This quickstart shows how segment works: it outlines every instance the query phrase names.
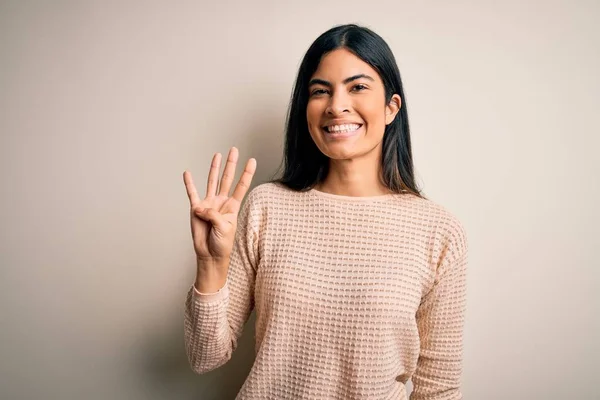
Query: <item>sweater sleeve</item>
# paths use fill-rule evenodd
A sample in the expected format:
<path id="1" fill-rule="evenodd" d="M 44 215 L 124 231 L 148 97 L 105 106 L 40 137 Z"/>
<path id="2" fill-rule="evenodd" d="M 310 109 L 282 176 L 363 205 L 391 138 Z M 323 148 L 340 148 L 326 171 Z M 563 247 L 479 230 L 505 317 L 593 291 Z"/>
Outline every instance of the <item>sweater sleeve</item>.
<path id="1" fill-rule="evenodd" d="M 464 316 L 466 305 L 466 272 L 468 253 L 468 244 L 463 226 L 457 220 L 452 226 L 441 255 L 432 287 L 422 300 L 416 316 L 421 345 L 416 370 L 412 378 L 413 390 L 410 400 L 459 400 L 463 398 L 460 389 L 462 366 Z"/>
<path id="2" fill-rule="evenodd" d="M 258 238 L 252 210 L 253 197 L 251 192 L 242 207 L 238 216 L 238 223 L 226 283 L 220 290 L 214 293 L 202 294 L 195 289 L 194 284 L 189 288 L 185 303 L 184 328 L 185 350 L 192 370 L 199 374 L 213 370 L 223 365 L 230 359 L 233 352 L 236 348 L 244 327 L 254 307 L 254 293 L 256 270 L 258 263 Z"/>

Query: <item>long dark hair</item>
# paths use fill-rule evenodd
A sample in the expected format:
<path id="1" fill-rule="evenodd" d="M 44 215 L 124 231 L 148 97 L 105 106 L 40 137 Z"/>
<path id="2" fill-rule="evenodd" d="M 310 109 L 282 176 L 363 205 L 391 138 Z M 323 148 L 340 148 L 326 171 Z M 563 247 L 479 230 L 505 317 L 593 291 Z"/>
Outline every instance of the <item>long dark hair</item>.
<path id="1" fill-rule="evenodd" d="M 386 126 L 382 145 L 382 183 L 394 193 L 411 193 L 424 198 L 414 179 L 413 165 L 407 109 L 407 104 L 398 67 L 391 49 L 381 37 L 370 29 L 353 24 L 349 24 L 334 27 L 319 36 L 309 48 L 301 63 L 290 102 L 287 114 L 284 156 L 279 172 L 283 169 L 280 177 L 273 180 L 292 189 L 301 191 L 310 189 L 325 179 L 329 169 L 329 158 L 319 150 L 309 133 L 306 112 L 309 96 L 308 84 L 324 55 L 336 49 L 345 48 L 367 63 L 379 73 L 385 87 L 386 105 L 394 94 L 401 96 L 401 107 L 393 122 Z"/>

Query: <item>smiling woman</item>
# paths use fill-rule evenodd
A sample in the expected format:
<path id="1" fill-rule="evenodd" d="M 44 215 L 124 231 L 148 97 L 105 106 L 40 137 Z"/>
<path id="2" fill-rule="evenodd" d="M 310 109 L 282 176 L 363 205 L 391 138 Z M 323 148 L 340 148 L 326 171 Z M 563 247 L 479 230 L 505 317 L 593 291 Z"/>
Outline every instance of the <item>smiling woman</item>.
<path id="1" fill-rule="evenodd" d="M 287 121 L 285 155 L 281 178 L 255 187 L 241 205 L 256 168 L 256 160 L 250 159 L 231 197 L 229 193 L 238 159 L 238 149 L 232 147 L 220 183 L 218 177 L 222 155 L 215 154 L 209 174 L 206 197 L 200 200 L 189 172 L 183 173 L 191 207 L 192 232 L 198 263 L 196 280 L 187 293 L 185 317 L 185 338 L 187 355 L 193 370 L 200 374 L 214 369 L 229 361 L 252 310 L 256 308 L 256 360 L 236 399 L 408 399 L 407 380 L 412 379 L 414 388 L 410 400 L 461 400 L 462 337 L 465 307 L 465 281 L 468 249 L 465 231 L 460 221 L 443 207 L 425 198 L 415 186 L 406 106 L 399 71 L 391 51 L 382 38 L 367 28 L 345 24 L 327 31 L 314 42 L 303 59 L 294 88 Z"/>
<path id="2" fill-rule="evenodd" d="M 388 104 L 385 104 L 385 88 L 376 70 L 349 51 L 343 48 L 331 52 L 323 58 L 309 83 L 309 99 L 307 107 L 308 128 L 312 138 L 319 150 L 330 159 L 330 165 L 351 161 L 356 165 L 359 158 L 362 165 L 379 166 L 382 149 L 382 141 L 386 125 L 392 122 L 400 108 L 400 97 L 394 93 Z M 378 168 L 372 168 L 374 173 L 379 173 Z"/>
<path id="3" fill-rule="evenodd" d="M 307 52 L 301 64 L 294 89 L 287 122 L 284 170 L 279 182 L 291 188 L 302 190 L 315 187 L 341 194 L 352 194 L 352 189 L 338 171 L 352 169 L 371 183 L 362 194 L 384 192 L 402 193 L 407 192 L 423 197 L 415 182 L 406 102 L 399 70 L 392 51 L 381 37 L 369 29 L 353 25 L 344 25 L 333 28 L 316 39 Z"/>

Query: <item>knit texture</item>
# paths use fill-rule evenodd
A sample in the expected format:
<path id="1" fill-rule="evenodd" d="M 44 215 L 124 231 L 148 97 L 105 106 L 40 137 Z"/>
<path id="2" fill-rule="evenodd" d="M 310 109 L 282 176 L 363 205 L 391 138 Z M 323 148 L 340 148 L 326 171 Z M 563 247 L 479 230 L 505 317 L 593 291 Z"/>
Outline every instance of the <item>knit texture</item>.
<path id="1" fill-rule="evenodd" d="M 236 398 L 250 400 L 279 399 L 407 399 L 406 382 L 412 378 L 413 388 L 410 400 L 461 400 L 460 384 L 466 287 L 465 282 L 468 249 L 464 226 L 443 206 L 410 194 L 394 194 L 370 197 L 354 197 L 335 195 L 313 190 L 297 192 L 275 183 L 265 183 L 252 190 L 240 210 L 238 228 L 225 286 L 216 293 L 202 294 L 190 286 L 185 303 L 185 346 L 190 365 L 195 372 L 202 373 L 218 368 L 230 359 L 252 310 L 256 309 L 256 358 L 249 374 Z"/>

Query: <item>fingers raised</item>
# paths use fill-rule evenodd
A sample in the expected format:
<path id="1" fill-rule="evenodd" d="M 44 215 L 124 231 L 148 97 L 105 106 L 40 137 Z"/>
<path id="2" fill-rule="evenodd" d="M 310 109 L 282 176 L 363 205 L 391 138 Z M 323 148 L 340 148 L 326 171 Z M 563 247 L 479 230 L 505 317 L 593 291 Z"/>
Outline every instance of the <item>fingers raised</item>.
<path id="1" fill-rule="evenodd" d="M 235 171 L 239 155 L 238 149 L 236 147 L 232 147 L 229 152 L 228 157 L 221 180 L 219 192 L 219 196 L 228 196 L 235 175 Z"/>
<path id="2" fill-rule="evenodd" d="M 217 194 L 218 182 L 220 168 L 222 155 L 220 153 L 216 153 L 213 157 L 209 173 L 207 185 L 206 198 L 214 196 Z"/>
<path id="3" fill-rule="evenodd" d="M 247 163 L 241 177 L 236 186 L 232 197 L 241 203 L 245 195 L 250 187 L 254 174 L 256 170 L 256 161 L 254 158 L 250 158 Z"/>
<path id="4" fill-rule="evenodd" d="M 190 201 L 190 205 L 193 207 L 194 206 L 200 202 L 200 198 L 199 197 L 190 172 L 186 170 L 183 175 L 184 183 L 186 187 L 187 194 Z"/>

